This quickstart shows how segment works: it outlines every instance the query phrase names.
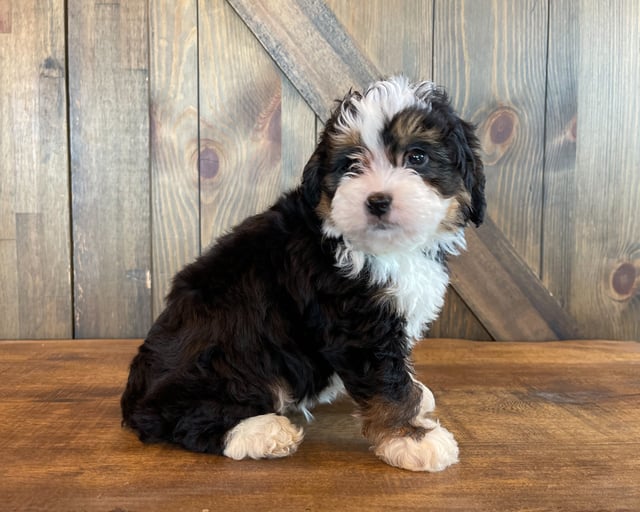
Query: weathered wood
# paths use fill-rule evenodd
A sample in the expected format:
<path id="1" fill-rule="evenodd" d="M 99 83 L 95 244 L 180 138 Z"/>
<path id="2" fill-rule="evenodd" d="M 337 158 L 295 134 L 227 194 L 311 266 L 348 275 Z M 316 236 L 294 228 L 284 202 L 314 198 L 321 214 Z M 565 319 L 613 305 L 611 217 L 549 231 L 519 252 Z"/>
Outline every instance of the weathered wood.
<path id="1" fill-rule="evenodd" d="M 362 86 L 381 76 L 379 72 L 367 57 L 359 50 L 322 0 L 284 0 L 276 4 L 250 0 L 228 0 L 267 51 L 318 116 L 324 120 L 328 118 L 335 99 L 342 98 L 349 88 Z"/>
<path id="2" fill-rule="evenodd" d="M 536 0 L 497 3 L 490 0 L 457 0 L 438 3 L 435 8 L 434 61 L 434 79 L 449 89 L 454 107 L 466 118 L 477 124 L 487 179 L 486 193 L 489 215 L 535 274 L 539 276 L 540 260 L 544 135 L 547 26 L 547 4 Z"/>
<path id="3" fill-rule="evenodd" d="M 281 190 L 294 184 L 313 145 L 313 117 L 296 92 L 298 88 L 324 120 L 334 99 L 382 74 L 404 71 L 411 76 L 431 76 L 448 87 L 458 107 L 479 122 L 487 150 L 491 215 L 515 248 L 567 311 L 582 323 L 585 335 L 640 339 L 640 257 L 638 253 L 638 99 L 638 10 L 633 0 L 618 2 L 614 10 L 593 2 L 473 1 L 440 2 L 413 0 L 329 0 L 329 9 L 320 2 L 235 0 L 294 83 L 280 77 L 281 113 L 280 164 L 272 164 L 256 192 L 247 173 L 251 144 L 261 144 L 238 133 L 252 133 L 253 126 L 241 125 L 224 146 L 239 156 L 231 174 L 245 180 L 235 194 L 233 182 L 221 183 L 222 194 L 208 177 L 202 180 L 204 204 L 202 234 L 205 246 L 230 225 L 268 204 Z M 75 318 L 80 336 L 125 334 L 115 331 L 126 324 L 141 335 L 160 308 L 170 275 L 199 250 L 198 148 L 192 134 L 199 106 L 191 99 L 197 86 L 195 0 L 152 0 L 148 34 L 143 2 L 80 2 L 0 0 L 0 323 L 0 337 L 71 336 Z M 201 104 L 230 101 L 230 106 L 202 121 L 231 132 L 239 96 L 254 94 L 262 82 L 251 77 L 255 64 L 263 65 L 264 56 L 246 57 L 256 46 L 241 24 L 228 27 L 215 57 L 206 49 L 207 34 L 202 33 L 203 51 L 199 65 L 207 74 L 222 73 L 221 80 L 201 80 Z M 513 295 L 524 300 L 515 309 L 521 312 L 532 294 L 508 277 L 493 297 L 484 297 L 484 283 L 494 280 L 481 265 L 481 275 L 468 277 L 480 319 L 488 324 L 508 317 Z M 433 333 L 490 338 L 481 325 L 464 312 L 465 303 L 452 294 Z M 540 132 L 546 35 L 548 22 L 548 72 L 545 135 Z M 69 188 L 66 95 L 70 98 L 74 184 Z M 542 331 L 528 320 L 497 337 L 527 338 Z M 68 10 L 71 87 L 65 91 L 65 4 Z M 150 43 L 150 126 L 146 93 L 147 35 Z M 540 144 L 546 144 L 544 182 L 540 181 Z M 204 17 L 219 7 L 209 2 L 200 2 Z M 75 257 L 77 286 L 72 287 L 71 257 Z M 273 94 L 278 86 L 271 70 L 267 81 Z M 69 202 L 73 204 L 74 227 L 69 225 Z M 516 274 L 521 262 L 501 273 Z M 213 168 L 204 153 L 205 175 Z M 273 157 L 275 145 L 269 143 L 266 153 Z M 438 73 L 431 74 L 432 53 Z M 77 251 L 70 252 L 70 232 Z M 78 301 L 74 317 L 72 290 Z"/>
<path id="4" fill-rule="evenodd" d="M 571 301 L 571 290 L 575 253 L 575 205 L 577 198 L 576 182 L 579 178 L 577 174 L 576 160 L 578 79 L 579 3 L 569 0 L 560 0 L 549 3 L 549 43 L 548 47 L 544 193 L 543 212 L 544 218 L 542 256 L 542 281 L 564 307 L 568 308 Z"/>
<path id="5" fill-rule="evenodd" d="M 200 216 L 198 160 L 198 53 L 197 2 L 193 0 L 153 0 L 149 3 L 150 57 L 150 100 L 152 231 L 152 314 L 155 318 L 162 310 L 172 277 L 183 265 L 192 260 L 200 253 L 200 235 L 199 230 Z"/>
<path id="6" fill-rule="evenodd" d="M 451 280 L 454 287 L 472 310 L 478 314 L 484 326 L 490 334 L 499 333 L 502 340 L 506 334 L 510 334 L 510 339 L 540 340 L 549 339 L 566 339 L 567 335 L 579 336 L 580 332 L 572 318 L 568 316 L 528 267 L 522 263 L 514 248 L 505 238 L 491 220 L 487 220 L 476 232 L 468 230 L 467 242 L 468 250 L 451 262 Z M 475 279 L 468 278 L 476 275 Z"/>
<path id="7" fill-rule="evenodd" d="M 151 319 L 151 278 L 149 176 L 148 22 L 146 0 L 137 0 L 126 3 L 70 0 L 68 4 L 70 121 L 75 309 L 75 336 L 80 337 L 141 336 L 148 330 Z"/>
<path id="8" fill-rule="evenodd" d="M 14 2 L 2 0 L 0 6 L 0 224 L 0 338 L 51 338 L 71 336 L 71 306 L 68 160 L 66 83 L 65 72 L 64 2 L 60 0 Z"/>
<path id="9" fill-rule="evenodd" d="M 344 30 L 320 2 L 305 2 L 301 0 L 283 0 L 268 12 L 265 6 L 250 0 L 228 0 L 238 13 L 319 116 L 326 117 L 333 98 L 339 97 L 345 81 L 351 81 L 350 86 L 361 87 L 382 74 L 357 49 Z M 497 339 L 514 338 L 512 330 L 499 330 L 510 325 L 503 322 L 495 322 L 496 317 L 506 317 L 513 308 L 527 313 L 526 322 L 521 322 L 515 337 L 519 339 L 538 339 L 541 333 L 547 334 L 546 339 L 568 338 L 575 335 L 574 322 L 551 297 L 523 260 L 512 249 L 508 241 L 492 222 L 488 222 L 483 232 L 491 235 L 491 241 L 509 249 L 509 258 L 500 258 L 495 246 L 484 242 L 473 229 L 468 231 L 469 244 L 483 247 L 483 265 L 474 267 L 473 273 L 462 263 L 469 260 L 452 259 L 451 265 L 459 281 L 465 281 L 465 296 L 458 285 L 454 285 L 467 304 L 474 300 L 473 311 L 492 336 Z M 486 269 L 496 267 L 505 278 L 501 280 L 502 294 L 483 298 L 484 286 L 494 277 Z M 346 66 L 344 62 L 353 63 L 353 70 L 340 75 Z M 542 310 L 551 313 L 553 325 L 541 314 Z M 279 23 L 280 17 L 286 15 L 287 23 Z M 515 275 L 525 276 L 516 281 Z M 317 57 L 310 60 L 309 55 Z"/>
<path id="10" fill-rule="evenodd" d="M 312 115 L 301 101 L 295 98 L 284 108 L 288 121 L 297 116 L 293 113 L 302 109 L 301 122 L 291 125 L 289 135 L 295 135 L 288 143 L 290 147 L 300 140 L 302 149 L 309 151 L 302 156 L 299 151 L 287 155 L 286 173 L 282 174 L 282 144 L 283 88 L 283 77 L 272 61 L 229 5 L 223 0 L 200 2 L 199 14 L 200 26 L 200 179 L 201 201 L 201 234 L 203 248 L 219 236 L 248 216 L 263 210 L 275 200 L 281 192 L 293 182 L 292 173 L 299 178 L 305 161 L 310 155 L 315 136 Z M 286 94 L 289 99 L 293 93 L 289 86 Z"/>
<path id="11" fill-rule="evenodd" d="M 474 314 L 472 310 L 462 299 L 454 287 L 450 286 L 447 291 L 443 308 L 438 317 L 429 328 L 425 336 L 429 338 L 441 338 L 445 336 L 455 334 L 456 337 L 464 339 L 471 339 L 481 341 L 494 341 L 489 332 L 480 322 Z"/>
<path id="12" fill-rule="evenodd" d="M 548 272 L 545 277 L 551 287 L 561 293 L 569 311 L 581 319 L 586 333 L 593 337 L 605 332 L 611 338 L 640 340 L 640 172 L 640 144 L 637 139 L 640 128 L 640 63 L 635 56 L 640 45 L 640 5 L 634 0 L 615 3 L 615 10 L 600 2 L 563 3 L 555 8 L 551 22 L 550 57 L 550 106 L 562 105 L 562 110 L 549 112 L 554 140 L 563 142 L 558 153 L 550 152 L 545 189 L 549 191 L 545 214 L 547 221 L 549 246 L 545 249 Z M 571 267 L 568 273 L 558 261 L 557 251 Z M 571 25 L 569 18 L 579 20 L 579 26 Z"/>
<path id="13" fill-rule="evenodd" d="M 199 83 L 202 92 L 200 106 L 200 135 L 201 236 L 203 249 L 219 236 L 248 216 L 261 210 L 272 200 L 278 181 L 281 158 L 281 81 L 276 68 L 229 6 L 223 0 L 201 1 L 199 5 L 200 68 Z"/>
<path id="14" fill-rule="evenodd" d="M 469 232 L 469 253 L 452 263 L 454 286 L 490 333 L 501 332 L 500 339 L 560 339 L 579 335 L 575 324 L 537 280 L 540 264 L 545 92 L 545 60 L 547 29 L 547 4 L 532 2 L 497 3 L 462 0 L 438 4 L 435 10 L 434 76 L 438 83 L 448 84 L 454 104 L 463 116 L 478 124 L 486 171 L 488 210 L 492 219 L 477 233 L 481 240 Z M 528 263 L 517 270 L 520 256 Z M 535 317 L 541 318 L 542 322 L 531 321 Z M 510 244 L 499 234 L 504 233 Z"/>
<path id="15" fill-rule="evenodd" d="M 373 64 L 377 70 L 382 70 L 385 74 L 404 73 L 408 76 L 426 80 L 432 78 L 433 42 L 433 0 L 370 0 L 363 2 L 344 0 L 326 0 L 326 4 L 356 45 Z"/>
<path id="16" fill-rule="evenodd" d="M 194 454 L 164 445 L 142 445 L 131 431 L 120 428 L 119 397 L 125 382 L 129 363 L 140 341 L 132 340 L 86 341 L 0 343 L 0 452 L 0 491 L 4 510 L 19 511 L 202 510 L 399 510 L 549 510 L 580 511 L 637 510 L 640 499 L 637 477 L 640 472 L 640 410 L 637 399 L 640 389 L 640 344 L 601 341 L 549 343 L 481 343 L 433 339 L 418 344 L 414 353 L 417 375 L 434 390 L 437 402 L 437 417 L 455 434 L 460 446 L 460 462 L 439 474 L 419 474 L 392 468 L 377 460 L 361 437 L 349 400 L 315 410 L 316 421 L 304 425 L 307 434 L 297 454 L 283 460 L 235 462 L 221 457 Z"/>

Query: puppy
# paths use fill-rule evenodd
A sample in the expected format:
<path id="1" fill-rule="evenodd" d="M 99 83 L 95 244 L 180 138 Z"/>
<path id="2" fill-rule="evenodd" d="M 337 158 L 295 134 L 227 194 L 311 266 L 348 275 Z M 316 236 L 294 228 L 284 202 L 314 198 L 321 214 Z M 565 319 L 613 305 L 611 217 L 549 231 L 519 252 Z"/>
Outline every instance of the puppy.
<path id="1" fill-rule="evenodd" d="M 284 195 L 265 212 L 247 219 L 175 276 L 167 303 L 132 362 L 128 382 L 121 401 L 124 424 L 135 430 L 143 442 L 172 442 L 192 451 L 222 454 L 233 459 L 282 457 L 294 453 L 303 439 L 303 429 L 293 424 L 285 413 L 298 410 L 309 416 L 312 405 L 331 401 L 345 390 L 355 403 L 364 436 L 370 441 L 377 456 L 390 465 L 416 471 L 438 471 L 458 461 L 458 448 L 453 436 L 429 415 L 436 405 L 431 391 L 415 379 L 410 360 L 411 348 L 441 309 L 448 281 L 446 258 L 465 246 L 463 230 L 468 223 L 481 224 L 485 210 L 484 175 L 473 127 L 455 115 L 444 92 L 430 82 L 412 83 L 402 76 L 373 83 L 364 93 L 350 92 L 341 101 L 326 124 L 319 143 L 304 170 L 300 187 Z"/>

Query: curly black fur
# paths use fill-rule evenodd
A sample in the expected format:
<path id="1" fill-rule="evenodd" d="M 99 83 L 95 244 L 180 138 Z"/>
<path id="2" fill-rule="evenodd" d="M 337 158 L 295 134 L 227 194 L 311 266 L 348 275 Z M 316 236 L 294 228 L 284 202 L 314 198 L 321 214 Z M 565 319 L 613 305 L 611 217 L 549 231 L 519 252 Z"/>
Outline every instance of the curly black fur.
<path id="1" fill-rule="evenodd" d="M 132 363 L 129 379 L 121 401 L 124 423 L 134 429 L 143 441 L 168 441 L 196 451 L 222 453 L 224 434 L 244 418 L 275 411 L 274 396 L 269 384 L 284 380 L 297 402 L 315 396 L 327 386 L 330 376 L 337 372 L 356 401 L 363 402 L 377 394 L 396 401 L 412 383 L 404 368 L 408 353 L 403 328 L 404 320 L 395 314 L 387 303 L 376 300 L 381 291 L 363 279 L 349 279 L 336 272 L 334 257 L 335 241 L 322 239 L 318 218 L 309 207 L 299 189 L 285 196 L 266 212 L 248 219 L 196 261 L 185 268 L 176 276 L 164 312 L 160 315 Z"/>

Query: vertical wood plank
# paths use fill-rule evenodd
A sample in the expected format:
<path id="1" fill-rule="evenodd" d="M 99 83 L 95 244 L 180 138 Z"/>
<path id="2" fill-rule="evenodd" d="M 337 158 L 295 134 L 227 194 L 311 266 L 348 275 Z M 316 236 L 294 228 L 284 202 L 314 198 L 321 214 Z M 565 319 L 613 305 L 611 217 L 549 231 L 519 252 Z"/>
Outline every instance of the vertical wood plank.
<path id="1" fill-rule="evenodd" d="M 533 271 L 539 275 L 540 260 L 545 97 L 547 25 L 547 3 L 534 0 L 511 1 L 471 0 L 455 0 L 435 3 L 435 26 L 434 77 L 437 82 L 447 86 L 456 108 L 466 118 L 478 124 L 487 175 L 488 212 Z"/>
<path id="2" fill-rule="evenodd" d="M 94 1 L 68 0 L 70 117 L 71 121 L 71 172 L 74 256 L 75 326 L 77 337 L 141 337 L 148 329 L 151 319 L 149 158 L 147 4 L 144 0 L 102 2 Z"/>
<path id="3" fill-rule="evenodd" d="M 564 10 L 554 11 L 558 19 L 552 20 L 552 41 L 550 69 L 564 67 L 563 52 L 571 53 L 577 45 L 577 53 L 570 62 L 574 63 L 577 97 L 571 99 L 577 108 L 577 127 L 563 119 L 556 123 L 556 136 L 575 140 L 575 170 L 571 166 L 570 154 L 563 170 L 560 162 L 550 161 L 547 174 L 547 188 L 550 194 L 552 187 L 561 186 L 574 191 L 566 197 L 570 204 L 559 206 L 552 194 L 546 206 L 548 232 L 545 238 L 545 253 L 551 254 L 558 249 L 552 245 L 559 237 L 565 237 L 571 244 L 560 246 L 567 251 L 572 270 L 566 277 L 549 256 L 549 283 L 569 295 L 564 298 L 570 311 L 580 319 L 589 337 L 604 336 L 616 339 L 640 339 L 640 203 L 640 145 L 637 140 L 640 129 L 640 63 L 637 58 L 640 41 L 640 5 L 634 0 L 615 2 L 615 9 L 608 3 L 583 1 L 578 4 L 579 33 L 562 49 L 562 37 L 567 17 L 577 15 L 564 5 Z M 558 175 L 562 170 L 569 174 L 564 184 Z M 560 226 L 568 214 L 571 219 L 568 226 Z"/>
<path id="4" fill-rule="evenodd" d="M 0 307 L 3 313 L 0 319 L 0 339 L 20 339 L 19 311 L 18 286 L 16 244 L 15 238 L 0 240 L 0 281 L 2 284 L 2 290 L 0 290 Z"/>
<path id="5" fill-rule="evenodd" d="M 8 339 L 19 338 L 19 300 L 17 262 L 17 249 L 15 211 L 16 159 L 13 129 L 19 126 L 14 120 L 13 103 L 16 68 L 9 66 L 10 55 L 13 59 L 15 43 L 11 36 L 3 36 L 0 40 L 0 63 L 3 67 L 3 80 L 0 80 L 0 112 L 4 113 L 0 121 L 0 176 L 1 180 L 0 193 L 0 282 L 2 286 L 0 290 L 0 307 L 3 313 L 0 317 L 0 338 Z M 25 69 L 19 65 L 16 69 Z"/>
<path id="6" fill-rule="evenodd" d="M 547 88 L 544 191 L 543 213 L 544 219 L 542 257 L 542 279 L 549 290 L 565 308 L 570 307 L 575 253 L 576 233 L 575 219 L 577 171 L 576 158 L 578 80 L 580 22 L 579 17 L 579 3 L 572 0 L 550 1 Z"/>
<path id="7" fill-rule="evenodd" d="M 153 271 L 152 276 L 152 313 L 155 318 L 160 312 L 173 275 L 200 252 L 199 227 L 198 128 L 198 57 L 197 0 L 150 0 L 150 99 L 151 159 Z"/>
<path id="8" fill-rule="evenodd" d="M 69 338 L 72 332 L 69 231 L 68 160 L 66 104 L 64 2 L 60 0 L 14 2 L 3 0 L 0 4 L 0 64 L 2 75 L 0 82 L 0 167 L 1 173 L 0 204 L 0 309 L 0 338 Z"/>
<path id="9" fill-rule="evenodd" d="M 231 7 L 223 0 L 199 3 L 200 40 L 200 136 L 201 237 L 203 247 L 248 216 L 264 209 L 286 188 L 299 181 L 303 163 L 310 156 L 315 132 L 312 114 L 294 92 L 290 84 L 286 83 L 275 65 Z M 283 114 L 286 116 L 288 135 L 295 134 L 284 146 L 289 149 L 299 141 L 303 144 L 298 154 L 288 153 L 284 174 L 282 151 Z M 283 97 L 293 99 L 283 108 Z M 299 115 L 300 123 L 291 124 Z"/>

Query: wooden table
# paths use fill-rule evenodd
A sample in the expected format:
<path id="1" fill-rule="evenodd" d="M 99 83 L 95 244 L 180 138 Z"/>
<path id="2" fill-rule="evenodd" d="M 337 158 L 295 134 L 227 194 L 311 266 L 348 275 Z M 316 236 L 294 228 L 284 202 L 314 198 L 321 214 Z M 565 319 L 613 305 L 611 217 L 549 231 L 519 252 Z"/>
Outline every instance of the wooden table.
<path id="1" fill-rule="evenodd" d="M 377 460 L 361 437 L 348 400 L 316 410 L 316 421 L 306 426 L 306 437 L 297 454 L 282 460 L 236 462 L 220 457 L 189 453 L 166 445 L 143 446 L 131 432 L 120 427 L 119 399 L 138 340 L 0 342 L 0 510 L 99 511 L 105 512 L 274 510 L 279 511 L 361 510 L 562 511 L 640 510 L 640 344 L 632 342 L 485 343 L 451 340 L 424 340 L 415 349 L 417 375 L 435 392 L 441 422 L 455 434 L 460 444 L 461 462 L 439 474 L 423 474 L 394 469 Z"/>

